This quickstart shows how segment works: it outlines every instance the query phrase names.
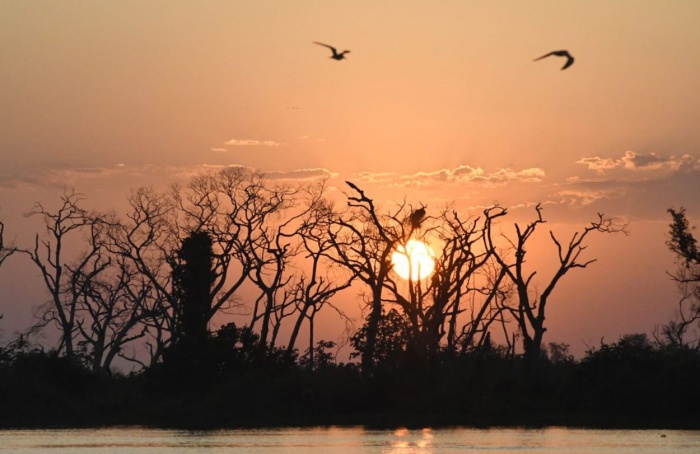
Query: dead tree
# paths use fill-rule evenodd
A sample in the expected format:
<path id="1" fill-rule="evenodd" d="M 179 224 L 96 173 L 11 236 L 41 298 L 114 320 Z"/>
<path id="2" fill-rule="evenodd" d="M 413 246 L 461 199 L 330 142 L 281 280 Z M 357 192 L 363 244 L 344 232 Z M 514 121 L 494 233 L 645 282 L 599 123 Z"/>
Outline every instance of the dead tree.
<path id="1" fill-rule="evenodd" d="M 293 295 L 297 316 L 287 347 L 286 354 L 287 358 L 291 358 L 295 348 L 298 335 L 304 321 L 308 321 L 309 329 L 309 353 L 308 364 L 315 364 L 313 356 L 315 343 L 314 338 L 314 320 L 317 313 L 326 305 L 331 306 L 348 323 L 348 317 L 337 307 L 331 303 L 331 299 L 339 292 L 350 287 L 356 276 L 350 272 L 345 272 L 329 258 L 334 248 L 332 240 L 328 235 L 329 224 L 332 216 L 332 208 L 326 200 L 319 199 L 305 218 L 299 233 L 302 243 L 302 252 L 305 260 L 304 264 L 305 268 L 311 267 L 309 272 L 302 271 L 293 283 L 290 290 Z"/>
<path id="2" fill-rule="evenodd" d="M 133 342 L 144 338 L 147 333 L 147 326 L 144 322 L 147 316 L 146 303 L 150 287 L 144 282 L 139 280 L 139 276 L 118 257 L 109 258 L 109 266 L 91 277 L 91 271 L 100 266 L 100 261 L 93 262 L 91 270 L 71 269 L 76 279 L 71 279 L 82 291 L 82 295 L 78 300 L 76 323 L 79 333 L 78 344 L 84 351 L 88 364 L 94 372 L 111 373 L 111 367 L 115 358 L 120 357 L 143 364 L 126 354 L 126 349 Z"/>
<path id="3" fill-rule="evenodd" d="M 444 246 L 438 255 L 436 272 L 432 280 L 431 292 L 435 307 L 443 313 L 440 323 L 447 324 L 446 348 L 448 352 L 455 352 L 459 346 L 461 352 L 482 346 L 492 323 L 501 317 L 501 312 L 496 303 L 498 297 L 502 295 L 505 272 L 494 260 L 494 250 L 486 241 L 495 221 L 506 214 L 506 210 L 500 207 L 492 207 L 483 210 L 483 218 L 479 217 L 462 220 L 455 211 L 443 213 L 441 217 L 442 224 L 438 237 Z"/>
<path id="4" fill-rule="evenodd" d="M 104 270 L 109 264 L 99 256 L 103 245 L 97 239 L 97 225 L 99 221 L 80 206 L 83 196 L 73 191 L 66 191 L 61 197 L 61 206 L 54 212 L 46 210 L 39 202 L 26 216 L 41 216 L 46 232 L 45 236 L 36 235 L 33 248 L 19 250 L 28 256 L 40 271 L 44 284 L 50 295 L 50 301 L 38 308 L 36 314 L 39 319 L 36 325 L 37 330 L 53 323 L 59 330 L 61 338 L 56 350 L 72 358 L 75 354 L 74 340 L 77 334 L 76 317 L 79 300 L 84 296 L 86 283 Z M 68 242 L 85 231 L 89 232 L 90 239 L 87 250 L 81 255 L 69 269 L 70 258 L 66 258 L 65 250 Z M 82 283 L 75 282 L 80 274 L 86 276 Z"/>
<path id="5" fill-rule="evenodd" d="M 516 297 L 515 303 L 505 307 L 517 323 L 522 339 L 526 364 L 531 365 L 541 357 L 543 337 L 547 329 L 545 325 L 546 309 L 555 288 L 560 281 L 572 268 L 585 268 L 597 259 L 581 260 L 581 255 L 586 248 L 585 241 L 588 235 L 593 232 L 610 233 L 622 232 L 627 234 L 627 226 L 618 224 L 616 220 L 599 213 L 598 218 L 581 231 L 574 233 L 567 244 L 563 243 L 550 231 L 549 236 L 557 248 L 559 265 L 541 293 L 535 293 L 533 289 L 533 279 L 537 271 L 527 271 L 525 267 L 527 253 L 526 246 L 539 225 L 546 223 L 542 216 L 542 208 L 539 203 L 535 209 L 538 217 L 523 228 L 515 223 L 516 239 L 512 240 L 505 235 L 502 235 L 510 246 L 513 257 L 509 259 L 505 253 L 496 251 L 490 231 L 486 240 L 497 253 L 493 255 L 503 269 L 514 286 Z"/>
<path id="6" fill-rule="evenodd" d="M 462 220 L 454 210 L 446 210 L 434 220 L 432 228 L 422 229 L 421 241 L 441 246 L 434 259 L 436 268 L 430 277 L 423 279 L 414 279 L 411 272 L 407 282 L 399 281 L 392 274 L 386 282 L 387 294 L 386 301 L 398 305 L 408 321 L 409 344 L 414 355 L 423 359 L 434 357 L 444 348 L 454 354 L 459 343 L 463 352 L 481 344 L 488 333 L 489 326 L 499 317 L 499 310 L 494 300 L 499 294 L 505 274 L 501 269 L 491 277 L 487 265 L 493 264 L 493 249 L 486 244 L 486 232 L 490 230 L 495 219 L 506 214 L 505 210 L 494 206 L 484 211 L 484 216 Z"/>
<path id="7" fill-rule="evenodd" d="M 374 353 L 379 323 L 382 313 L 382 299 L 386 281 L 392 268 L 391 254 L 406 232 L 403 221 L 396 221 L 401 213 L 405 213 L 405 206 L 400 207 L 393 215 L 394 221 L 387 223 L 387 219 L 381 219 L 373 202 L 359 187 L 348 181 L 347 185 L 354 191 L 348 197 L 349 212 L 345 215 L 337 214 L 328 227 L 328 237 L 333 248 L 333 254 L 328 256 L 332 261 L 344 267 L 368 287 L 369 292 L 367 296 L 369 309 L 367 320 L 366 339 L 361 360 L 363 374 L 368 377 L 372 374 L 374 363 Z"/>
<path id="8" fill-rule="evenodd" d="M 123 220 L 114 215 L 108 216 L 105 220 L 109 227 L 106 231 L 108 251 L 119 258 L 120 263 L 137 273 L 140 291 L 131 298 L 143 299 L 141 322 L 146 328 L 146 346 L 152 364 L 160 360 L 165 349 L 170 345 L 175 327 L 178 301 L 172 290 L 172 268 L 175 252 L 179 246 L 179 231 L 175 220 L 176 206 L 167 195 L 158 193 L 148 188 L 140 188 L 132 191 L 128 199 L 130 207 Z M 132 359 L 138 361 L 134 355 Z"/>
<path id="9" fill-rule="evenodd" d="M 0 219 L 0 268 L 5 261 L 8 258 L 17 251 L 17 248 L 12 244 L 6 244 L 4 238 L 4 232 L 5 224 Z"/>

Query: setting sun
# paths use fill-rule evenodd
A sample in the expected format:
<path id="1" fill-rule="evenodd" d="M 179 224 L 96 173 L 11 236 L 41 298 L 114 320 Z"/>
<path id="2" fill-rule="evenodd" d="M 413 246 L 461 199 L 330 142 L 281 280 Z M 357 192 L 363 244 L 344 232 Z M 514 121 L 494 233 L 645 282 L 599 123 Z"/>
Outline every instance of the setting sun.
<path id="1" fill-rule="evenodd" d="M 433 272 L 435 265 L 433 251 L 422 241 L 412 239 L 407 242 L 406 247 L 402 246 L 398 246 L 396 251 L 392 255 L 393 269 L 402 279 L 409 280 L 409 273 L 412 280 L 416 280 L 423 279 L 428 276 Z"/>

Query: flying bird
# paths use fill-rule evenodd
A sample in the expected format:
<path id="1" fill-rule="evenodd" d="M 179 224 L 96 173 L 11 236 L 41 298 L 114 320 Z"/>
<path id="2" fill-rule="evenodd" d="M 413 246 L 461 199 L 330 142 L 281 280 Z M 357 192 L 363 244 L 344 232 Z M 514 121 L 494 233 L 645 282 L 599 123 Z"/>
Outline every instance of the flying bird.
<path id="1" fill-rule="evenodd" d="M 574 59 L 567 50 L 559 50 L 557 51 L 553 51 L 538 58 L 532 61 L 537 61 L 553 55 L 560 57 L 566 57 L 567 61 L 561 69 L 562 70 L 566 69 L 574 63 Z"/>
<path id="2" fill-rule="evenodd" d="M 350 52 L 349 50 L 345 50 L 341 52 L 338 52 L 336 48 L 326 44 L 318 42 L 312 42 L 315 44 L 323 46 L 328 48 L 332 51 L 333 55 L 329 58 L 332 58 L 339 61 L 344 59 L 345 58 L 345 54 Z"/>

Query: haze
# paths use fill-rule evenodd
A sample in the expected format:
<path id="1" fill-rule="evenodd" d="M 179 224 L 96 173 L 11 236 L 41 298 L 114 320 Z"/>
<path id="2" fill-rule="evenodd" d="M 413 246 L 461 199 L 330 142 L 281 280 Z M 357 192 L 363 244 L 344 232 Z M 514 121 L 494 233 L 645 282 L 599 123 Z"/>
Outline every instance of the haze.
<path id="1" fill-rule="evenodd" d="M 670 219 L 665 210 L 684 206 L 692 222 L 700 220 L 700 130 L 700 3 L 689 1 L 490 2 L 486 1 L 207 1 L 31 2 L 8 0 L 0 4 L 0 213 L 8 237 L 26 248 L 40 227 L 22 216 L 37 200 L 53 207 L 65 186 L 86 194 L 88 205 L 105 210 L 122 208 L 131 186 L 163 187 L 204 169 L 238 165 L 261 169 L 272 179 L 299 180 L 328 176 L 331 188 L 342 188 L 344 179 L 353 181 L 382 204 L 405 199 L 436 209 L 448 203 L 470 215 L 497 201 L 520 220 L 532 219 L 535 203 L 543 203 L 548 228 L 563 234 L 585 226 L 599 211 L 629 222 L 630 237 L 604 235 L 593 239 L 586 254 L 599 261 L 566 277 L 549 308 L 547 341 L 568 342 L 575 353 L 626 333 L 648 332 L 673 316 L 678 296 L 666 272 L 674 270 L 673 257 L 664 244 Z M 12 257 L 0 270 L 0 327 L 5 338 L 31 324 L 31 307 L 45 300 L 38 274 L 25 258 Z M 556 49 L 568 49 L 577 61 L 563 72 L 561 58 L 533 59 Z M 557 257 L 544 236 L 539 253 L 543 275 Z M 352 51 L 341 62 L 314 40 Z"/>

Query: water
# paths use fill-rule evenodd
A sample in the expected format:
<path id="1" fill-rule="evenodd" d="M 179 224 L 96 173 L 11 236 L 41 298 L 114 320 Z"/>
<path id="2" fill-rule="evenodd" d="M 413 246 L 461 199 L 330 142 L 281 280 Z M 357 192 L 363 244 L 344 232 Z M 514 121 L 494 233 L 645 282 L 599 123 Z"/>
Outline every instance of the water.
<path id="1" fill-rule="evenodd" d="M 0 431 L 0 453 L 24 454 L 37 453 L 64 454 L 155 454 L 176 453 L 209 454 L 231 453 L 244 454 L 271 453 L 329 453 L 333 454 L 380 453 L 386 454 L 481 452 L 490 454 L 517 453 L 537 454 L 544 453 L 598 454 L 603 453 L 700 454 L 700 431 L 626 430 L 592 430 L 559 428 L 531 429 L 437 429 L 381 431 L 358 428 L 307 428 L 199 431 L 162 430 L 138 428 L 110 428 L 106 429 L 54 430 L 12 430 Z"/>

